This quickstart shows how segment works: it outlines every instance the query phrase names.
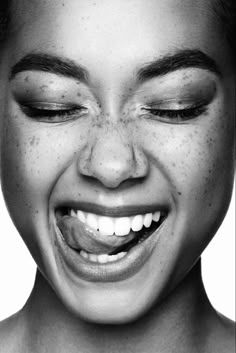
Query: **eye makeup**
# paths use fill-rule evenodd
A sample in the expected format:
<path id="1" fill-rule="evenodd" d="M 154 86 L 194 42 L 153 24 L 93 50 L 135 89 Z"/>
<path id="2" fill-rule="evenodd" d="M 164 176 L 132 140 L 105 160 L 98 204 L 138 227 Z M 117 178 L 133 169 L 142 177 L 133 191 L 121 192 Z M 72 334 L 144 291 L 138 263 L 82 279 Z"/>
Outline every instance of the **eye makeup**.
<path id="1" fill-rule="evenodd" d="M 54 123 L 65 122 L 65 121 L 77 119 L 87 114 L 88 109 L 86 107 L 79 105 L 73 105 L 57 103 L 41 102 L 32 102 L 28 103 L 21 103 L 20 106 L 21 111 L 27 116 L 32 119 L 43 122 Z"/>
<path id="2" fill-rule="evenodd" d="M 19 73 L 12 81 L 12 95 L 20 110 L 25 116 L 35 121 L 49 123 L 61 123 L 80 118 L 86 116 L 88 112 L 93 113 L 97 110 L 97 104 L 92 94 L 86 85 L 71 79 L 57 76 L 49 73 L 35 72 L 30 72 L 28 73 Z"/>
<path id="3" fill-rule="evenodd" d="M 178 123 L 193 119 L 201 115 L 206 112 L 208 106 L 215 96 L 216 92 L 216 84 L 215 80 L 210 78 L 210 74 L 203 73 L 199 70 L 194 69 L 189 72 L 175 72 L 159 79 L 154 79 L 139 86 L 132 97 L 128 99 L 126 107 L 130 107 L 135 101 L 135 105 L 139 107 L 138 112 L 134 118 L 142 117 L 142 118 L 171 123 Z M 36 121 L 50 123 L 59 123 L 77 119 L 88 115 L 92 116 L 94 112 L 101 114 L 100 108 L 98 109 L 98 103 L 88 87 L 82 84 L 77 84 L 72 80 L 59 77 L 55 77 L 55 75 L 37 73 L 36 75 L 40 80 L 33 80 L 35 73 L 32 73 L 31 80 L 17 78 L 13 91 L 13 95 L 23 114 Z"/>
<path id="4" fill-rule="evenodd" d="M 182 122 L 193 119 L 201 115 L 206 112 L 207 108 L 205 105 L 200 105 L 182 109 L 163 109 L 149 108 L 147 107 L 142 109 L 145 113 L 145 117 L 152 120 L 156 120 L 166 122 L 175 123 Z"/>
<path id="5" fill-rule="evenodd" d="M 199 77 L 194 77 L 197 75 L 190 76 L 186 78 L 180 77 L 179 73 L 175 73 L 174 78 L 167 78 L 167 80 L 161 80 L 161 82 L 154 81 L 150 82 L 139 90 L 136 99 L 137 102 L 143 102 L 140 106 L 141 115 L 143 118 L 170 123 L 179 123 L 196 118 L 207 112 L 209 106 L 216 96 L 217 90 L 215 81 L 205 76 L 200 74 Z"/>

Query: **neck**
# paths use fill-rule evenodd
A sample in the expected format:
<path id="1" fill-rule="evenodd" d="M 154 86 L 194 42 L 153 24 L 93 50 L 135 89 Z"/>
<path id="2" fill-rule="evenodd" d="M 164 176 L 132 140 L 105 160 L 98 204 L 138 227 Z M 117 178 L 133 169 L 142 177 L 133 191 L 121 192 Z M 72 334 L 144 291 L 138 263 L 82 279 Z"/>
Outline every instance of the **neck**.
<path id="1" fill-rule="evenodd" d="M 88 323 L 74 316 L 65 308 L 41 274 L 37 272 L 35 284 L 31 295 L 23 311 L 28 327 L 30 346 L 40 343 L 40 349 L 38 346 L 34 351 L 40 352 L 41 347 L 45 345 L 50 352 L 66 351 L 71 353 L 78 352 L 78 348 L 82 351 L 96 352 L 100 351 L 107 352 L 159 352 L 163 353 L 172 352 L 174 347 L 179 347 L 178 351 L 185 352 L 192 352 L 192 348 L 197 342 L 201 342 L 200 336 L 203 329 L 204 331 L 204 318 L 209 317 L 212 310 L 204 290 L 201 277 L 201 266 L 199 261 L 180 284 L 160 303 L 156 305 L 144 316 L 135 322 L 130 324 L 122 325 L 97 325 Z M 183 344 L 183 348 L 179 346 Z"/>

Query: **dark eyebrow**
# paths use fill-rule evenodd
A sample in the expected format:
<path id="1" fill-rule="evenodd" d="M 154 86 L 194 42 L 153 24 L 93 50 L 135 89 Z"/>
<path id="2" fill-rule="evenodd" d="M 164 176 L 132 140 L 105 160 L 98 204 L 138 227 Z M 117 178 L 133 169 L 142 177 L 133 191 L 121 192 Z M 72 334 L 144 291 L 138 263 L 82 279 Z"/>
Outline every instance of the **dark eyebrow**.
<path id="1" fill-rule="evenodd" d="M 208 70 L 220 76 L 222 75 L 215 61 L 209 56 L 199 50 L 182 50 L 173 54 L 169 54 L 149 63 L 143 65 L 137 72 L 138 81 L 142 83 L 147 80 L 158 76 L 162 76 L 174 71 L 181 69 L 193 67 Z M 10 75 L 10 79 L 14 78 L 16 74 L 25 71 L 43 71 L 75 79 L 87 83 L 88 81 L 89 75 L 86 69 L 75 63 L 71 60 L 59 57 L 54 55 L 42 53 L 32 53 L 25 56 L 12 67 Z"/>
<path id="2" fill-rule="evenodd" d="M 198 68 L 210 71 L 219 76 L 222 75 L 214 59 L 199 50 L 192 50 L 181 50 L 176 53 L 167 55 L 160 58 L 152 62 L 145 64 L 139 69 L 137 73 L 138 81 L 142 83 L 147 80 L 158 76 L 162 76 L 172 72 L 180 69 L 191 68 Z"/>
<path id="3" fill-rule="evenodd" d="M 31 53 L 33 54 L 28 54 L 21 59 L 12 67 L 10 75 L 10 79 L 13 79 L 15 76 L 17 74 L 24 71 L 42 71 L 51 73 L 75 79 L 84 82 L 88 82 L 88 73 L 86 69 L 77 64 L 70 60 L 56 56 L 48 54 L 42 53 Z"/>

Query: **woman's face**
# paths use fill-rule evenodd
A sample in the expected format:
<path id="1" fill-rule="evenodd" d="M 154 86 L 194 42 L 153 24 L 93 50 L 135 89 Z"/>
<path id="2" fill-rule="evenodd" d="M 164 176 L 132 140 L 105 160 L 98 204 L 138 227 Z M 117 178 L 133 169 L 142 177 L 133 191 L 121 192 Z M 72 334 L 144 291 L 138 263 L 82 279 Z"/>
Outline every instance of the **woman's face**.
<path id="1" fill-rule="evenodd" d="M 214 18 L 214 14 L 204 0 L 193 1 L 171 0 L 97 1 L 93 0 L 43 1 L 21 0 L 14 6 L 13 17 L 14 30 L 9 39 L 1 66 L 3 107 L 1 136 L 2 181 L 5 198 L 12 218 L 43 274 L 67 308 L 87 320 L 106 323 L 128 322 L 140 316 L 178 284 L 195 263 L 222 221 L 230 200 L 234 169 L 235 78 L 228 47 Z M 145 229 L 148 237 L 131 248 L 123 258 L 91 256 L 80 252 L 81 248 L 94 253 L 107 253 L 102 246 L 117 250 L 114 244 L 122 245 L 132 238 L 135 244 Z M 160 211 L 160 222 L 151 222 L 150 214 L 158 216 Z M 84 224 L 78 216 L 87 218 Z"/>

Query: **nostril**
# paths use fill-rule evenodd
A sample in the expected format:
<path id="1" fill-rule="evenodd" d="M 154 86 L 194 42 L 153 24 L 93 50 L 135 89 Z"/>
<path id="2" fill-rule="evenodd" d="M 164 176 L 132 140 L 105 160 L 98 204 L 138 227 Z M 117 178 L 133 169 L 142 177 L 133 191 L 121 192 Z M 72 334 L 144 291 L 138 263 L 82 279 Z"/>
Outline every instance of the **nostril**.
<path id="1" fill-rule="evenodd" d="M 86 184 L 86 182 L 92 184 L 93 184 L 94 187 L 101 188 L 101 186 L 106 188 L 107 189 L 114 189 L 119 188 L 119 192 L 120 191 L 132 188 L 133 186 L 137 186 L 138 184 L 142 184 L 144 181 L 145 177 L 135 178 L 130 177 L 120 182 L 120 181 L 117 183 L 114 182 L 114 179 L 112 182 L 108 180 L 103 179 L 103 180 L 90 176 L 81 175 L 81 177 L 84 181 Z"/>

